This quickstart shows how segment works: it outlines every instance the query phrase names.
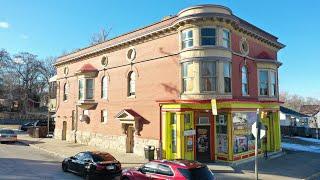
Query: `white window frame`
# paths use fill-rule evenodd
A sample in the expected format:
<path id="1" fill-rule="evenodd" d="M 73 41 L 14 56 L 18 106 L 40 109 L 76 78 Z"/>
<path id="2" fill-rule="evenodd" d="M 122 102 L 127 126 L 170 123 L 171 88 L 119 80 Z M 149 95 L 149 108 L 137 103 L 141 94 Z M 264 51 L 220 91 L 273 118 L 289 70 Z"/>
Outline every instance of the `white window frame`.
<path id="1" fill-rule="evenodd" d="M 94 95 L 95 85 L 94 78 L 82 78 L 78 80 L 78 100 L 88 100 L 93 100 L 94 99 Z M 88 97 L 87 90 L 87 80 L 92 80 L 93 82 L 92 87 L 93 91 L 92 89 L 92 99 L 91 98 L 89 99 L 88 99 L 87 95 Z M 80 96 L 80 81 L 83 81 L 83 98 L 81 99 Z"/>
<path id="2" fill-rule="evenodd" d="M 182 62 L 181 65 L 181 69 L 182 85 L 182 92 L 184 93 L 188 92 L 192 92 L 194 88 L 194 83 L 195 77 L 194 70 L 195 66 L 193 61 L 185 61 L 187 62 Z M 192 67 L 193 69 L 193 76 L 184 76 L 184 65 L 185 63 L 190 64 L 194 67 Z M 192 90 L 190 91 L 188 91 L 188 87 L 186 85 L 186 90 L 184 90 L 184 84 L 185 86 L 184 80 L 190 80 L 188 79 L 192 79 Z M 187 70 L 188 72 L 188 67 Z"/>
<path id="3" fill-rule="evenodd" d="M 216 92 L 218 88 L 218 63 L 219 65 L 218 61 L 208 61 L 204 60 L 202 61 L 198 61 L 200 62 L 199 65 L 199 76 L 200 92 L 205 92 L 203 93 L 212 92 Z M 215 63 L 215 72 L 214 76 L 202 76 L 202 63 L 205 62 L 211 62 Z M 215 80 L 215 89 L 211 91 L 202 90 L 203 84 L 202 78 L 204 78 L 205 77 L 210 78 L 214 78 Z"/>
<path id="4" fill-rule="evenodd" d="M 278 97 L 278 74 L 276 70 L 274 69 L 265 69 L 261 68 L 263 69 L 258 69 L 258 90 L 259 96 L 264 97 Z M 260 92 L 260 71 L 267 71 L 267 76 L 268 74 L 267 80 L 268 94 L 266 95 L 261 95 Z M 271 77 L 271 73 L 274 73 L 275 75 L 275 92 L 274 96 L 271 92 L 272 90 L 271 86 L 272 88 Z"/>
<path id="5" fill-rule="evenodd" d="M 180 41 L 181 43 L 181 49 L 185 49 L 189 48 L 194 47 L 194 29 L 192 28 L 187 28 L 189 29 L 185 29 L 181 31 L 181 37 L 180 35 L 181 41 Z M 187 35 L 190 30 L 192 33 L 192 37 L 185 36 L 187 37 L 185 38 L 187 39 L 183 39 L 183 34 L 186 33 L 186 35 Z M 192 46 L 188 46 L 188 42 L 187 44 L 188 41 L 192 41 Z M 186 46 L 185 47 L 183 46 L 184 42 Z"/>
<path id="6" fill-rule="evenodd" d="M 217 46 L 218 42 L 218 38 L 219 30 L 216 26 L 204 26 L 200 28 L 199 29 L 199 34 L 200 46 Z M 203 29 L 213 29 L 215 30 L 215 34 L 214 36 L 202 36 L 201 32 L 202 30 Z M 202 43 L 202 39 L 203 37 L 206 38 L 210 38 L 214 37 L 215 41 L 215 44 L 213 45 L 203 45 Z"/>
<path id="7" fill-rule="evenodd" d="M 128 97 L 132 97 L 136 96 L 136 85 L 137 75 L 135 71 L 131 71 L 128 73 L 127 80 L 127 95 Z M 134 91 L 131 92 L 132 88 L 132 84 L 131 83 L 132 79 L 131 77 L 134 72 Z"/>
<path id="8" fill-rule="evenodd" d="M 104 99 L 108 99 L 108 84 L 109 86 L 108 82 L 108 78 L 107 76 L 103 76 L 101 80 L 101 98 Z"/>
<path id="9" fill-rule="evenodd" d="M 223 28 L 222 27 L 221 42 L 222 42 L 221 46 L 227 48 L 231 48 L 231 31 L 229 29 Z M 225 31 L 228 32 L 229 36 L 228 39 L 224 38 L 224 33 Z M 224 43 L 227 39 L 228 41 L 227 42 L 228 46 L 226 47 L 224 44 Z"/>
<path id="10" fill-rule="evenodd" d="M 223 81 L 224 87 L 223 92 L 226 93 L 232 93 L 232 62 L 228 61 L 224 61 L 223 64 Z M 229 71 L 230 85 L 230 92 L 226 92 L 226 88 L 225 79 L 224 80 L 225 76 L 226 78 L 224 70 L 226 69 L 224 67 L 226 64 L 230 65 L 229 66 Z"/>
<path id="11" fill-rule="evenodd" d="M 66 102 L 67 101 L 69 97 L 70 87 L 68 82 L 65 82 L 63 86 L 63 101 Z"/>
<path id="12" fill-rule="evenodd" d="M 241 68 L 241 90 L 242 96 L 248 96 L 249 94 L 249 80 L 248 71 L 248 67 L 247 65 L 243 65 Z M 243 72 L 243 68 L 247 69 L 246 70 L 245 74 L 246 76 L 246 82 L 244 84 L 243 78 L 244 73 Z M 245 94 L 243 90 L 243 85 L 245 84 L 247 88 L 247 92 Z"/>

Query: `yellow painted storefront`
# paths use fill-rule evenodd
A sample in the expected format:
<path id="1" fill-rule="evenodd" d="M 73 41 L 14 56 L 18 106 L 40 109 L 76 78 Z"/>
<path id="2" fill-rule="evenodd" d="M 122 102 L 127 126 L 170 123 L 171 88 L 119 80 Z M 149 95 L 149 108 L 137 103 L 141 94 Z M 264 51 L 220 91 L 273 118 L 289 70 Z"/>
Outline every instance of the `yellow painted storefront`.
<path id="1" fill-rule="evenodd" d="M 230 101 L 217 101 L 217 115 L 212 115 L 212 107 L 210 102 L 177 102 L 161 103 L 162 119 L 162 146 L 163 158 L 168 159 L 184 159 L 206 161 L 213 161 L 217 160 L 224 161 L 235 161 L 247 158 L 254 155 L 254 151 L 249 143 L 253 141 L 242 137 L 250 137 L 250 133 L 248 129 L 241 129 L 242 125 L 235 127 L 234 122 L 235 116 L 248 115 L 253 115 L 258 109 L 266 115 L 260 119 L 262 124 L 267 127 L 267 138 L 261 142 L 260 152 L 267 150 L 269 152 L 279 151 L 281 147 L 279 113 L 279 103 L 275 102 L 252 102 Z M 246 150 L 242 153 L 239 146 L 245 144 Z"/>

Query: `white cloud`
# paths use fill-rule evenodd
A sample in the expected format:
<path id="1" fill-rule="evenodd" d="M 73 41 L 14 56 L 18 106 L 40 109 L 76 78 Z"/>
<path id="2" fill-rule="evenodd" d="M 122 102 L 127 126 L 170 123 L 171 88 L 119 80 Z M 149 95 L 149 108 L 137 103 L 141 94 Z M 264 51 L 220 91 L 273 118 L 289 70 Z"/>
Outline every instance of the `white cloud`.
<path id="1" fill-rule="evenodd" d="M 0 28 L 6 29 L 9 28 L 9 23 L 8 22 L 0 21 Z"/>
<path id="2" fill-rule="evenodd" d="M 23 39 L 28 39 L 30 37 L 24 34 L 22 34 L 19 36 Z"/>

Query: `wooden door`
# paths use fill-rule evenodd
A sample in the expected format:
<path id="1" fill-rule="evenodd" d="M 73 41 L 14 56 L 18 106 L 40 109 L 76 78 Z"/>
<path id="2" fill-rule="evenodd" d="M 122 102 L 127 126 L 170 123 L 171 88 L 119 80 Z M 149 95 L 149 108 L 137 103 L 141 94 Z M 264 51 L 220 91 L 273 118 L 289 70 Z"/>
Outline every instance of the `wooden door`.
<path id="1" fill-rule="evenodd" d="M 67 122 L 65 121 L 63 121 L 63 125 L 62 134 L 62 140 L 66 140 L 66 136 L 67 126 Z"/>
<path id="2" fill-rule="evenodd" d="M 133 138 L 134 128 L 131 126 L 129 126 L 127 131 L 126 144 L 126 153 L 133 153 L 134 140 Z"/>

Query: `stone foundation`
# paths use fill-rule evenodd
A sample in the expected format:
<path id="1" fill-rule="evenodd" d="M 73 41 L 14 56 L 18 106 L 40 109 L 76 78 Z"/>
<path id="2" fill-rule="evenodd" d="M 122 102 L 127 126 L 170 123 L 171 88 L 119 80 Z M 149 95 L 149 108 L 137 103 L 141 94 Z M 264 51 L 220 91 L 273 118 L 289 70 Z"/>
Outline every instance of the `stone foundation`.
<path id="1" fill-rule="evenodd" d="M 112 149 L 125 153 L 126 151 L 126 135 L 106 135 L 84 131 L 83 132 L 79 131 L 77 133 L 77 143 L 82 144 L 93 146 L 94 146 L 100 149 Z M 159 140 L 141 138 L 137 136 L 134 136 L 134 154 L 136 154 L 140 156 L 144 156 L 144 147 L 148 145 L 156 146 L 154 147 L 156 148 L 160 147 L 159 146 Z M 71 142 L 75 142 L 74 139 L 74 131 L 67 131 L 66 140 L 67 141 Z M 60 129 L 55 129 L 54 134 L 54 138 L 57 139 L 62 139 L 62 130 Z M 155 150 L 155 159 L 157 156 L 157 154 Z"/>

